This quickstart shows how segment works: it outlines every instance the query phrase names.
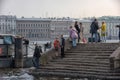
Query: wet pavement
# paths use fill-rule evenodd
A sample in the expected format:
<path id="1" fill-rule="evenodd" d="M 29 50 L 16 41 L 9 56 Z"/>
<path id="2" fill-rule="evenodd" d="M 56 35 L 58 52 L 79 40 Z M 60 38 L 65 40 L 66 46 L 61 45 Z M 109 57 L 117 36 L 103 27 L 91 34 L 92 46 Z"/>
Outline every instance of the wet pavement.
<path id="1" fill-rule="evenodd" d="M 28 69 L 0 69 L 0 80 L 34 80 L 34 77 L 31 75 L 27 74 Z"/>

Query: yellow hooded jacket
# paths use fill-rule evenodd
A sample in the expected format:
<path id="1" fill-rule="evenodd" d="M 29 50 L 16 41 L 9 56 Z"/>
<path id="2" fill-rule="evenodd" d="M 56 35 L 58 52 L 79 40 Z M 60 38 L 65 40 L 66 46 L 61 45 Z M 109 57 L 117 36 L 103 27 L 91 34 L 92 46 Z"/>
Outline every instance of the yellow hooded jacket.
<path id="1" fill-rule="evenodd" d="M 102 32 L 106 32 L 106 24 L 104 24 L 106 23 L 102 24 L 101 29 Z"/>

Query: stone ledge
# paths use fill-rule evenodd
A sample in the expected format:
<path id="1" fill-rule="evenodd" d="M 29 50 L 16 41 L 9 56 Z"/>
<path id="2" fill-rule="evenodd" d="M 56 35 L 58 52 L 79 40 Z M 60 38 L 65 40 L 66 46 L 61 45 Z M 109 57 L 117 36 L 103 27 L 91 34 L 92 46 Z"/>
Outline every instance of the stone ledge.
<path id="1" fill-rule="evenodd" d="M 119 68 L 120 68 L 120 47 L 119 47 L 110 55 L 109 59 L 110 57 L 110 66 L 111 70 L 113 70 Z"/>
<path id="2" fill-rule="evenodd" d="M 48 51 L 42 54 L 42 56 L 40 58 L 40 63 L 41 65 L 45 65 L 52 60 L 58 57 L 55 55 L 58 54 L 60 55 L 60 49 L 59 51 L 55 51 L 55 49 L 53 48 Z M 29 67 L 33 66 L 32 57 L 31 57 L 27 59 L 24 59 L 24 67 Z M 70 50 L 72 46 L 68 39 L 66 39 L 65 42 L 65 51 L 69 50 L 69 48 Z"/>

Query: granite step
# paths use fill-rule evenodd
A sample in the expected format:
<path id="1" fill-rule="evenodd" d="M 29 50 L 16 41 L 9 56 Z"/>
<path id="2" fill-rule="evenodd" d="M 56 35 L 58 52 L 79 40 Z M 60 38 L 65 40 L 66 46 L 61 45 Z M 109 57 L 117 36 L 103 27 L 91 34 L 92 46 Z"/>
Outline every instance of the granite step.
<path id="1" fill-rule="evenodd" d="M 116 48 L 117 50 L 117 48 L 120 44 L 116 43 L 90 43 L 86 44 L 78 44 L 76 48 L 69 49 L 69 50 L 65 52 L 65 58 L 58 58 L 50 61 L 47 65 L 39 67 L 41 68 L 35 71 L 32 71 L 30 74 L 45 76 L 47 75 L 50 76 L 67 77 L 77 77 L 90 78 L 90 80 L 94 80 L 98 79 L 105 80 L 116 80 L 114 79 L 120 80 L 120 73 L 118 72 L 114 72 L 110 70 L 110 64 L 109 59 L 110 53 L 111 55 Z M 91 79 L 92 78 L 94 79 Z"/>

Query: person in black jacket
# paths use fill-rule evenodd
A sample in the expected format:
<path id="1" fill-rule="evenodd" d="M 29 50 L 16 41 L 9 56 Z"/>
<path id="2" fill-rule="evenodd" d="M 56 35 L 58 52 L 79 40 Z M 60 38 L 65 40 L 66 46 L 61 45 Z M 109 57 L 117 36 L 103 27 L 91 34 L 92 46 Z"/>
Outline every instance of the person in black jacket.
<path id="1" fill-rule="evenodd" d="M 41 55 L 40 53 L 42 53 L 42 51 L 41 47 L 40 47 L 36 44 L 35 43 L 35 48 L 33 56 L 33 60 L 34 68 L 35 66 L 38 70 L 39 66 L 39 59 Z"/>
<path id="2" fill-rule="evenodd" d="M 64 51 L 65 45 L 65 40 L 62 34 L 61 36 L 60 44 L 61 50 L 61 58 L 65 57 Z"/>
<path id="3" fill-rule="evenodd" d="M 78 25 L 78 22 L 76 20 L 74 26 L 77 31 L 78 37 L 78 44 L 80 40 L 80 29 Z"/>
<path id="4" fill-rule="evenodd" d="M 99 28 L 98 24 L 97 19 L 93 19 L 95 20 L 91 23 L 90 28 L 91 38 L 91 42 L 93 42 L 93 35 L 95 35 L 95 42 L 98 42 L 99 37 L 98 36 L 98 32 L 97 31 Z"/>
<path id="5" fill-rule="evenodd" d="M 120 41 L 120 25 L 117 25 L 115 26 L 119 28 L 119 33 L 118 35 L 119 39 L 119 43 Z"/>

